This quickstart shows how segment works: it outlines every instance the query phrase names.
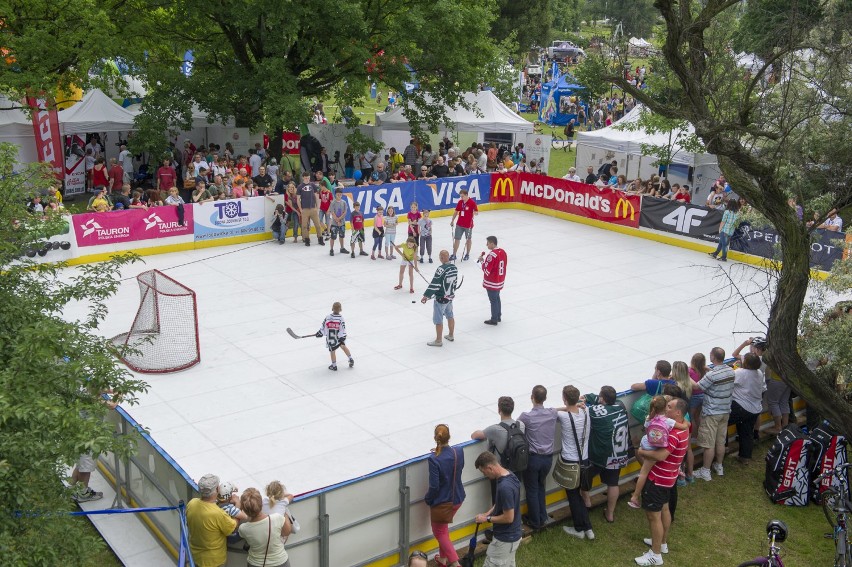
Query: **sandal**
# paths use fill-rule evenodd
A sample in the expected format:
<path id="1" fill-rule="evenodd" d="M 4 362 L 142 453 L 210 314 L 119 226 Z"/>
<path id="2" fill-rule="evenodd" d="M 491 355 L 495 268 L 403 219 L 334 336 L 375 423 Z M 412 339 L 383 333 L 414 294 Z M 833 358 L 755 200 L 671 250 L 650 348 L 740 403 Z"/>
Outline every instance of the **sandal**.
<path id="1" fill-rule="evenodd" d="M 629 500 L 628 502 L 628 506 L 634 509 L 640 509 L 641 507 L 641 505 L 640 504 L 633 501 L 634 500 Z"/>
<path id="2" fill-rule="evenodd" d="M 415 292 L 414 288 L 411 288 L 410 291 L 411 294 L 414 294 Z"/>
<path id="3" fill-rule="evenodd" d="M 402 286 L 400 285 L 398 285 L 394 287 L 394 290 L 398 290 L 402 289 Z"/>

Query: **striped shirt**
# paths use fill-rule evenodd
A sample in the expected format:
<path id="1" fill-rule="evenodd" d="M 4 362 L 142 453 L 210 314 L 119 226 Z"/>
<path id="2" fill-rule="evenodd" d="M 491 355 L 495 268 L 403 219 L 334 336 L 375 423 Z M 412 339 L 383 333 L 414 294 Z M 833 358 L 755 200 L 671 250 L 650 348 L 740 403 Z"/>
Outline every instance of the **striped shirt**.
<path id="1" fill-rule="evenodd" d="M 336 347 L 339 343 L 341 339 L 345 339 L 346 335 L 346 330 L 344 318 L 340 314 L 330 313 L 324 320 L 321 327 L 320 332 L 325 336 L 327 345 L 330 348 Z"/>
<path id="2" fill-rule="evenodd" d="M 667 450 L 669 451 L 669 455 L 665 460 L 657 462 L 651 469 L 648 475 L 648 480 L 652 481 L 658 486 L 666 488 L 671 488 L 675 483 L 677 479 L 680 465 L 684 458 L 687 452 L 689 444 L 689 431 L 673 428 L 669 433 Z"/>
<path id="3" fill-rule="evenodd" d="M 734 371 L 728 366 L 724 364 L 717 364 L 699 381 L 699 385 L 705 394 L 704 402 L 702 408 L 702 415 L 720 415 L 730 413 L 732 397 L 734 387 L 735 377 Z"/>
<path id="4" fill-rule="evenodd" d="M 454 298 L 454 293 L 457 281 L 458 273 L 456 266 L 451 263 L 441 264 L 436 271 L 433 278 L 424 294 L 425 297 L 433 297 L 438 301 L 442 303 L 446 303 Z"/>

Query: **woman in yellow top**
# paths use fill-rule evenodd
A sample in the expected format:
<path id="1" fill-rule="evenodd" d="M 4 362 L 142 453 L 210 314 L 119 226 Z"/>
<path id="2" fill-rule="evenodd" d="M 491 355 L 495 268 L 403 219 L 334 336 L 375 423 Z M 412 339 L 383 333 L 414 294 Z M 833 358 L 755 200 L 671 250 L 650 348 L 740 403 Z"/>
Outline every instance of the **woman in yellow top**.
<path id="1" fill-rule="evenodd" d="M 418 265 L 417 242 L 415 237 L 409 236 L 402 247 L 393 244 L 393 247 L 399 252 L 401 261 L 399 272 L 399 284 L 393 289 L 398 290 L 402 289 L 402 285 L 406 266 L 408 266 L 409 279 L 410 283 L 410 293 L 415 293 L 413 282 L 413 274 L 415 270 L 419 273 Z"/>

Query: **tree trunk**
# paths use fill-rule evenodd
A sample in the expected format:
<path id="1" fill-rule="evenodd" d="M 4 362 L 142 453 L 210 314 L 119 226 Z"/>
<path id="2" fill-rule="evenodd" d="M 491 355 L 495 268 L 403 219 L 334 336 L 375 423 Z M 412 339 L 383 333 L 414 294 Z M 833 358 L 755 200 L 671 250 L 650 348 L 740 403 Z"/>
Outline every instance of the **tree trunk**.
<path id="1" fill-rule="evenodd" d="M 269 140 L 268 155 L 275 158 L 279 164 L 281 163 L 283 143 L 282 138 L 283 132 L 283 128 L 276 128 L 269 136 Z"/>

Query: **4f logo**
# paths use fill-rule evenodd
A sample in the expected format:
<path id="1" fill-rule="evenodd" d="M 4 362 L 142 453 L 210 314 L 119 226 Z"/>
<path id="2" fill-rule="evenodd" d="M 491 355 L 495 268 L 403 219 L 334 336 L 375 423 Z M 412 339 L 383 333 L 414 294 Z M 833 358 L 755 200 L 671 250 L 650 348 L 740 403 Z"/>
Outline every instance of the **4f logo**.
<path id="1" fill-rule="evenodd" d="M 681 206 L 662 218 L 662 222 L 668 225 L 675 227 L 675 230 L 684 234 L 689 234 L 692 227 L 700 226 L 702 220 L 709 212 L 698 208 L 688 208 L 685 206 Z"/>

